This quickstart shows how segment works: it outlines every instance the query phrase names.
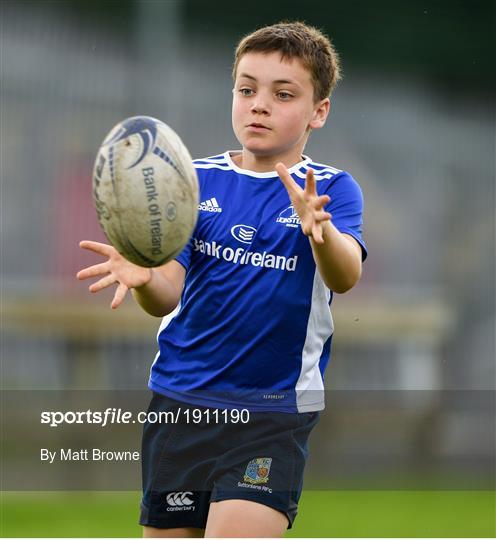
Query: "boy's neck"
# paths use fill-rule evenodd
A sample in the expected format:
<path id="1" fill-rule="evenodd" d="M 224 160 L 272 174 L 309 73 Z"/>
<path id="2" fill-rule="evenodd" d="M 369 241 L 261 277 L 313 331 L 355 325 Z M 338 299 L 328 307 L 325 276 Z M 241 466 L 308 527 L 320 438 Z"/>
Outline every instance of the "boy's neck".
<path id="1" fill-rule="evenodd" d="M 258 156 L 244 149 L 238 154 L 231 155 L 231 158 L 235 165 L 239 168 L 259 173 L 275 171 L 275 165 L 281 161 L 287 168 L 290 168 L 304 159 L 302 156 L 300 151 L 294 152 L 290 155 L 264 156 Z"/>

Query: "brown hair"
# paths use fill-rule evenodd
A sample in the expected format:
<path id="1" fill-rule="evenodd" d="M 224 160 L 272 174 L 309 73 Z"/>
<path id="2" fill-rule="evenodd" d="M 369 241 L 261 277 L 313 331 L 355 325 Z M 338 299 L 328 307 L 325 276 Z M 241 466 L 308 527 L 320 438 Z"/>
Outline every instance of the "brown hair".
<path id="1" fill-rule="evenodd" d="M 265 53 L 280 52 L 283 59 L 299 58 L 303 64 L 310 72 L 314 88 L 314 101 L 328 98 L 340 78 L 340 66 L 339 57 L 329 38 L 319 30 L 302 22 L 282 22 L 269 26 L 265 26 L 242 38 L 236 49 L 232 75 L 235 81 L 237 68 L 240 60 L 243 55 L 250 52 L 260 52 Z"/>

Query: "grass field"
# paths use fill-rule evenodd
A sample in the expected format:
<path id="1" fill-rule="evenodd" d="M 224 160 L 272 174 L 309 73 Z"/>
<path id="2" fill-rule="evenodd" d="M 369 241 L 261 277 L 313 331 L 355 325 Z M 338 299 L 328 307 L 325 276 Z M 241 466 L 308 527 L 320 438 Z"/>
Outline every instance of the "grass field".
<path id="1" fill-rule="evenodd" d="M 302 494 L 299 513 L 292 530 L 287 532 L 287 537 L 391 537 L 496 537 L 496 498 L 494 492 L 484 491 L 307 491 Z M 141 529 L 137 524 L 140 494 L 135 492 L 53 492 L 43 493 L 3 492 L 1 504 L 1 537 L 82 537 L 141 537 Z"/>

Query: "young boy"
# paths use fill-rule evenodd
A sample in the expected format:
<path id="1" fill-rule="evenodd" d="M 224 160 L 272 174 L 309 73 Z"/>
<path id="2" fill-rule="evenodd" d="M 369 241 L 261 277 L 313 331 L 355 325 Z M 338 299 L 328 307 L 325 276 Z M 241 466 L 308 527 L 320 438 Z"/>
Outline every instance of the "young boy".
<path id="1" fill-rule="evenodd" d="M 235 54 L 232 123 L 242 149 L 195 161 L 200 187 L 199 221 L 190 242 L 177 259 L 155 270 L 138 267 L 122 258 L 113 247 L 85 240 L 80 246 L 108 257 L 108 261 L 80 271 L 77 278 L 104 276 L 89 288 L 94 293 L 117 282 L 112 308 L 118 308 L 129 289 L 144 311 L 164 318 L 159 331 L 159 351 L 151 369 L 149 386 L 154 392 L 149 410 L 175 412 L 176 423 L 147 423 L 144 428 L 142 454 L 144 496 L 140 521 L 147 537 L 198 536 L 279 537 L 293 524 L 301 491 L 308 436 L 324 406 L 323 375 L 329 359 L 333 325 L 329 307 L 334 292 L 343 293 L 358 283 L 366 249 L 361 237 L 363 203 L 359 186 L 348 173 L 314 162 L 302 154 L 311 130 L 323 128 L 330 108 L 329 96 L 339 77 L 338 57 L 328 39 L 316 29 L 298 22 L 263 27 L 240 41 Z"/>

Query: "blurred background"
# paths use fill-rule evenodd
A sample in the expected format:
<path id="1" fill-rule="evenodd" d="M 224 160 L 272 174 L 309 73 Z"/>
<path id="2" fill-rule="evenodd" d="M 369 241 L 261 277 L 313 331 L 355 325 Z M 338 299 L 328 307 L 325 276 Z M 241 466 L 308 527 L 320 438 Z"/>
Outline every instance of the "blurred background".
<path id="1" fill-rule="evenodd" d="M 143 1 L 5 1 L 1 3 L 1 216 L 2 322 L 1 375 L 3 391 L 16 391 L 20 402 L 34 391 L 101 390 L 122 391 L 144 389 L 156 350 L 155 335 L 160 321 L 141 312 L 130 299 L 116 312 L 110 312 L 111 291 L 93 297 L 74 274 L 98 258 L 79 249 L 80 239 L 104 241 L 91 200 L 91 173 L 96 152 L 105 135 L 119 121 L 132 115 L 151 115 L 171 124 L 196 158 L 239 148 L 231 129 L 231 65 L 236 41 L 259 26 L 285 20 L 301 20 L 325 30 L 340 53 L 345 76 L 333 94 L 331 115 L 325 128 L 312 136 L 305 153 L 314 159 L 348 171 L 359 181 L 365 197 L 364 238 L 370 251 L 359 286 L 333 301 L 335 332 L 331 362 L 326 375 L 327 407 L 311 439 L 305 489 L 495 489 L 495 100 L 495 2 L 488 0 L 341 2 L 297 1 L 248 2 L 183 0 Z M 11 420 L 23 412 L 6 408 Z M 494 523 L 494 508 L 486 516 Z"/>

